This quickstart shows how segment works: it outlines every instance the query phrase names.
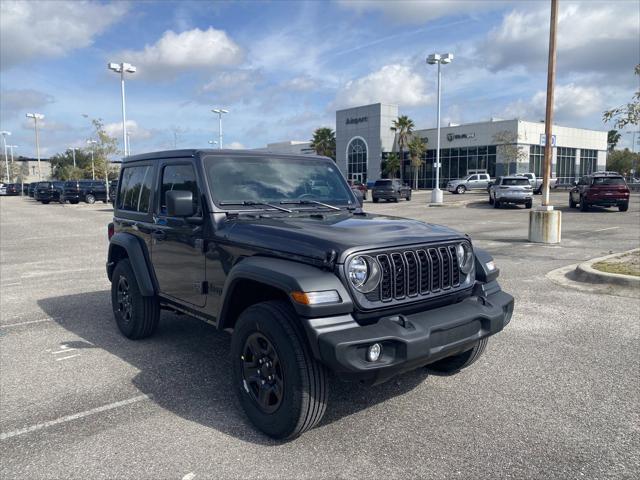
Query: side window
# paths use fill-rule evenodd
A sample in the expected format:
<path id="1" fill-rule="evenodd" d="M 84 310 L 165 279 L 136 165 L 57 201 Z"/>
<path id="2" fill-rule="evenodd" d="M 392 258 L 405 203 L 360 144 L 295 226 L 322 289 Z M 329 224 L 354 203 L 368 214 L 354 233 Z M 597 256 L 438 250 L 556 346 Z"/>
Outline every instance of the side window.
<path id="1" fill-rule="evenodd" d="M 469 179 L 469 181 L 477 181 L 478 179 L 478 175 L 472 175 Z"/>
<path id="2" fill-rule="evenodd" d="M 152 179 L 152 166 L 136 166 L 134 167 L 126 167 L 122 174 L 122 181 L 120 184 L 118 199 L 118 208 L 122 210 L 147 213 L 149 209 L 149 205 Z"/>
<path id="3" fill-rule="evenodd" d="M 160 205 L 160 213 L 166 213 L 166 193 L 173 190 L 187 191 L 191 191 L 193 195 L 194 210 L 199 213 L 201 212 L 200 205 L 200 193 L 197 184 L 194 168 L 191 164 L 182 164 L 178 165 L 168 165 L 164 167 L 162 178 Z"/>

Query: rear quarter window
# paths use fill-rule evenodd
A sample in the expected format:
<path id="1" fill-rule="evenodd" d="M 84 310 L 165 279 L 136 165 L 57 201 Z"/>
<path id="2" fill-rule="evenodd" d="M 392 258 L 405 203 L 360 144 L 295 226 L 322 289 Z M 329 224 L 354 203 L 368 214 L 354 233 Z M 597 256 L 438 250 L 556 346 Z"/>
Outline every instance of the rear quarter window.
<path id="1" fill-rule="evenodd" d="M 136 166 L 124 167 L 117 197 L 117 206 L 118 210 L 146 213 L 149 211 L 153 167 L 149 165 Z"/>

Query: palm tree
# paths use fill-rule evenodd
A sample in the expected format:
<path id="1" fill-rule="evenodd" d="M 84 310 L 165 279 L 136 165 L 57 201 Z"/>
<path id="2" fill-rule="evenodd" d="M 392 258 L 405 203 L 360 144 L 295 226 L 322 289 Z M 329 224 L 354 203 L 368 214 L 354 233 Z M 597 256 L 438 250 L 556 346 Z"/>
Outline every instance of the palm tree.
<path id="1" fill-rule="evenodd" d="M 335 161 L 336 157 L 336 140 L 335 133 L 331 128 L 325 127 L 320 127 L 314 131 L 310 146 L 315 150 L 316 154 L 329 157 Z"/>
<path id="2" fill-rule="evenodd" d="M 408 146 L 410 153 L 411 161 L 411 165 L 413 169 L 414 175 L 414 189 L 418 189 L 418 172 L 423 163 L 422 156 L 426 149 L 426 145 L 422 138 L 416 136 L 411 139 Z"/>
<path id="3" fill-rule="evenodd" d="M 397 173 L 400 168 L 400 161 L 397 154 L 393 153 L 389 153 L 385 162 L 384 168 L 384 172 L 385 176 L 388 176 L 395 179 Z"/>
<path id="4" fill-rule="evenodd" d="M 415 125 L 413 121 L 407 116 L 403 115 L 393 122 L 392 130 L 396 132 L 398 136 L 398 144 L 400 155 L 400 177 L 402 181 L 403 175 L 403 171 L 404 149 L 407 145 L 410 136 L 413 132 Z"/>

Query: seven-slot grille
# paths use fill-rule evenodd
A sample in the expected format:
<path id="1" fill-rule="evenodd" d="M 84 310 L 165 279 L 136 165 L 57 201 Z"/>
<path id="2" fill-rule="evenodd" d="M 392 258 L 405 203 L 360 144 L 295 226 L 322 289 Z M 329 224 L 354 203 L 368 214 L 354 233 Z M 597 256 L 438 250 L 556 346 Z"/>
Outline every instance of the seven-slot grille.
<path id="1" fill-rule="evenodd" d="M 381 267 L 381 279 L 378 288 L 366 295 L 368 301 L 388 301 L 444 293 L 460 286 L 460 282 L 464 280 L 464 274 L 460 271 L 455 248 L 456 244 L 424 247 L 401 251 L 382 253 L 374 255 Z"/>

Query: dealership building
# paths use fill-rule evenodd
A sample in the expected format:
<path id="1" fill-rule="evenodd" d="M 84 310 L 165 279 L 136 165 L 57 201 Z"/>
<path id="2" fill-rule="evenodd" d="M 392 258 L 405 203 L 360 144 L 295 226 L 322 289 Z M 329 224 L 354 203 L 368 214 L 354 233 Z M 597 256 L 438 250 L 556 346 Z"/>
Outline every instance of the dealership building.
<path id="1" fill-rule="evenodd" d="M 464 177 L 471 170 L 485 170 L 492 176 L 529 172 L 541 177 L 545 147 L 544 122 L 535 122 L 516 119 L 508 120 L 491 119 L 487 121 L 441 127 L 440 155 L 441 165 L 441 188 L 448 180 Z M 346 178 L 365 182 L 382 178 L 381 164 L 390 152 L 399 152 L 396 132 L 392 129 L 393 123 L 398 117 L 398 106 L 378 103 L 336 111 L 336 162 Z M 606 170 L 607 132 L 554 125 L 552 143 L 552 175 L 561 184 L 569 184 L 579 176 L 596 171 Z M 414 130 L 413 134 L 422 138 L 427 147 L 422 164 L 418 171 L 418 188 L 433 188 L 435 179 L 436 128 Z M 406 150 L 402 164 L 404 180 L 414 179 L 409 154 Z"/>

